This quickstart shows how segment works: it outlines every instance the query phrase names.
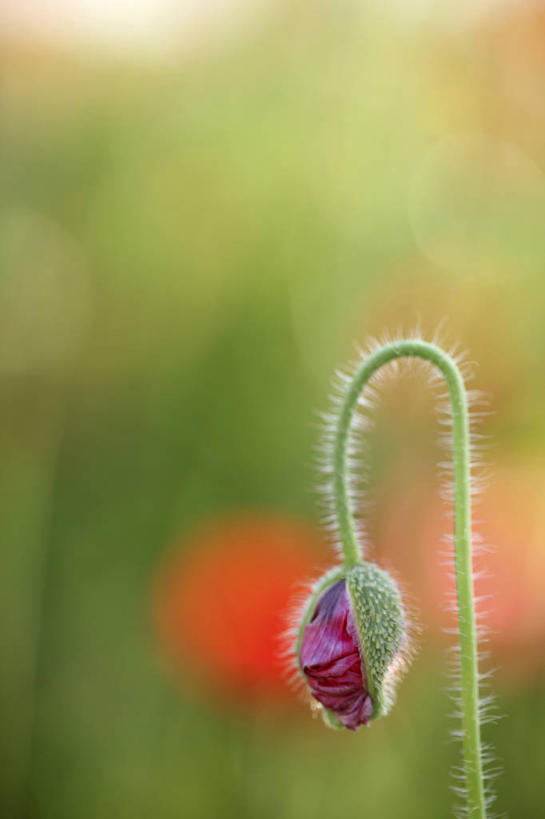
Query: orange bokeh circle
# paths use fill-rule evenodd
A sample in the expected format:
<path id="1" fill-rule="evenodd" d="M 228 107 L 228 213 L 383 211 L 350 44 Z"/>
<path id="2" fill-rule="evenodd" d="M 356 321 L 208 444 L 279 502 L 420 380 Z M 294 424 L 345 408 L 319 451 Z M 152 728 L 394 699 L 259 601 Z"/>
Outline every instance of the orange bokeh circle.
<path id="1" fill-rule="evenodd" d="M 281 635 L 286 628 L 289 609 L 298 586 L 317 573 L 317 567 L 324 563 L 324 543 L 318 532 L 306 524 L 272 516 L 244 515 L 225 519 L 202 527 L 175 546 L 163 560 L 158 573 L 154 597 L 155 622 L 163 655 L 179 677 L 204 682 L 208 689 L 225 695 L 258 698 L 291 696 L 286 681 L 286 660 L 281 657 Z"/>

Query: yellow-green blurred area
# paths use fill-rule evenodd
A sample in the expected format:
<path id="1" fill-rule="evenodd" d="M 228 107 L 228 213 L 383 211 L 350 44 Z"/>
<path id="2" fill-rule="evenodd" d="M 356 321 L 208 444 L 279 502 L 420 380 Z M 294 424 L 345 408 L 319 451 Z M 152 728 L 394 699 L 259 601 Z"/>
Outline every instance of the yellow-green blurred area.
<path id="1" fill-rule="evenodd" d="M 440 540 L 453 526 L 438 498 L 436 396 L 417 371 L 386 383 L 366 456 L 370 474 L 368 521 L 374 557 L 394 570 L 419 614 L 421 651 L 389 717 L 355 734 L 329 731 L 289 692 L 255 690 L 266 681 L 267 660 L 248 650 L 232 680 L 226 669 L 273 594 L 283 556 L 266 533 L 280 520 L 313 533 L 318 527 L 313 454 L 319 435 L 316 410 L 327 410 L 331 376 L 369 336 L 420 328 L 428 338 L 444 320 L 443 336 L 478 362 L 471 386 L 489 394 L 480 429 L 494 445 L 484 454 L 493 474 L 476 513 L 483 539 L 498 549 L 478 565 L 491 570 L 488 624 L 493 629 L 483 670 L 500 666 L 492 684 L 502 720 L 483 729 L 500 762 L 497 811 L 521 819 L 543 815 L 545 752 L 545 8 L 541 2 L 295 2 L 65 3 L 11 2 L 2 11 L 0 271 L 0 649 L 1 655 L 0 814 L 7 819 L 216 819 L 319 819 L 332 816 L 407 819 L 448 816 L 455 798 L 448 789 L 460 750 L 451 740 L 444 643 L 437 627 L 444 587 Z M 197 530 L 235 519 L 252 519 L 260 534 L 241 544 L 252 560 L 210 557 Z M 171 657 L 176 624 L 159 625 L 166 595 L 177 595 L 191 626 L 192 653 Z M 187 569 L 169 569 L 169 555 L 180 553 L 193 567 L 191 593 L 184 593 Z M 304 540 L 317 569 L 327 564 L 317 535 Z M 199 675 L 199 634 L 209 663 L 207 683 Z"/>

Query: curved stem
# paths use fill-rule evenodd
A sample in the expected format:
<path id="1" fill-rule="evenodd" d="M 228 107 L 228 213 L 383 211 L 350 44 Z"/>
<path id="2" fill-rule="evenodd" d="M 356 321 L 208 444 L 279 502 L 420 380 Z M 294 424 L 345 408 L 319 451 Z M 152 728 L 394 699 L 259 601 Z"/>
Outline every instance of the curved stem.
<path id="1" fill-rule="evenodd" d="M 361 391 L 376 371 L 386 363 L 401 357 L 419 357 L 435 365 L 441 372 L 447 384 L 452 410 L 452 427 L 454 462 L 455 566 L 461 671 L 464 760 L 468 807 L 468 816 L 474 819 L 485 819 L 486 815 L 482 768 L 478 692 L 477 642 L 474 606 L 471 542 L 470 471 L 469 421 L 465 386 L 458 367 L 451 357 L 435 345 L 418 340 L 407 340 L 388 344 L 369 355 L 360 366 L 354 376 L 343 400 L 338 418 L 333 456 L 335 509 L 346 566 L 351 567 L 362 561 L 362 549 L 357 538 L 348 484 L 348 445 L 354 414 Z"/>

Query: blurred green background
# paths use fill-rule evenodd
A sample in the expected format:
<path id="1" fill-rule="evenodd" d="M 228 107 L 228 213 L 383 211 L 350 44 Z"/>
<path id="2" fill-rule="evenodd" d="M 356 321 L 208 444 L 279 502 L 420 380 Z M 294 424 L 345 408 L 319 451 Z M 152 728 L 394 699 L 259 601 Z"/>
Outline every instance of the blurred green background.
<path id="1" fill-rule="evenodd" d="M 459 751 L 450 740 L 443 643 L 437 632 L 436 541 L 451 525 L 438 506 L 433 395 L 416 373 L 387 385 L 369 451 L 373 505 L 368 516 L 377 558 L 394 567 L 421 613 L 421 652 L 388 719 L 355 734 L 328 732 L 280 683 L 262 695 L 239 679 L 225 681 L 210 649 L 206 683 L 198 676 L 203 657 L 179 661 L 176 628 L 165 639 L 155 613 L 163 594 L 185 595 L 167 558 L 173 551 L 199 558 L 192 533 L 208 523 L 252 514 L 265 530 L 277 520 L 318 527 L 313 452 L 318 436 L 315 411 L 326 409 L 331 375 L 370 335 L 411 329 L 418 322 L 427 337 L 446 319 L 444 333 L 479 363 L 472 385 L 488 392 L 491 411 L 481 425 L 495 445 L 488 454 L 494 476 L 479 512 L 485 540 L 494 542 L 489 666 L 500 665 L 493 686 L 502 720 L 484 729 L 501 763 L 497 809 L 519 819 L 541 816 L 545 797 L 545 515 L 545 108 L 545 12 L 542 2 L 462 4 L 350 2 L 189 3 L 58 3 L 7 3 L 2 14 L 2 83 L 0 249 L 0 533 L 0 649 L 1 655 L 0 814 L 7 819 L 234 817 L 273 819 L 373 816 L 395 819 L 448 816 L 454 799 L 447 788 Z M 214 627 L 206 607 L 221 594 L 222 573 L 192 604 L 193 637 Z M 259 580 L 240 564 L 234 598 L 243 600 L 248 587 L 275 585 L 275 554 L 267 550 Z M 162 565 L 174 590 L 156 580 Z M 325 564 L 316 534 L 316 566 Z"/>

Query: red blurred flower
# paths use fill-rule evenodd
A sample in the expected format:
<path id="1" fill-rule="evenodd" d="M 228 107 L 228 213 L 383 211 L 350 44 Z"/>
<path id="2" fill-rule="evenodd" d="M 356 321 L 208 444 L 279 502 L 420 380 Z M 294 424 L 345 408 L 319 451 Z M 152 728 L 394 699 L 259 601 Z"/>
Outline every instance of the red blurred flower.
<path id="1" fill-rule="evenodd" d="M 244 516 L 221 521 L 203 528 L 186 539 L 183 545 L 167 556 L 160 568 L 155 591 L 155 618 L 162 650 L 179 675 L 189 680 L 197 678 L 219 693 L 247 698 L 282 697 L 291 700 L 285 677 L 284 662 L 280 657 L 279 635 L 285 628 L 287 613 L 296 585 L 314 573 L 325 552 L 320 534 L 308 526 L 285 519 Z"/>

